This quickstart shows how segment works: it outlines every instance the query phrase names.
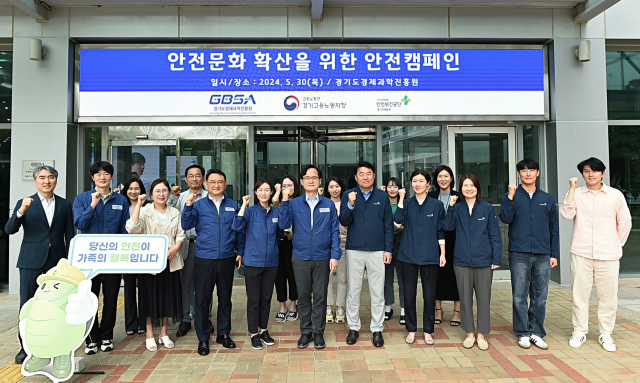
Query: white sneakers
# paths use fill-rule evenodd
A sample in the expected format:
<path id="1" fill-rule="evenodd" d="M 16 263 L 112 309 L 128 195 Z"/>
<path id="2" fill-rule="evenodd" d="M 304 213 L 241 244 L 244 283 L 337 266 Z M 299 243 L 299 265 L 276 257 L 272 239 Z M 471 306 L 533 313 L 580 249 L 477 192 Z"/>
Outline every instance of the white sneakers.
<path id="1" fill-rule="evenodd" d="M 336 323 L 344 323 L 345 321 L 345 314 L 344 309 L 340 306 L 338 306 L 336 310 Z"/>
<path id="2" fill-rule="evenodd" d="M 528 349 L 532 346 L 531 345 L 530 337 L 529 337 L 521 336 L 523 337 L 519 337 L 518 345 L 522 348 L 524 349 Z"/>
<path id="3" fill-rule="evenodd" d="M 569 343 L 570 347 L 577 348 L 581 347 L 587 339 L 585 334 L 578 332 L 574 331 L 569 341 Z"/>
<path id="4" fill-rule="evenodd" d="M 548 344 L 540 337 L 534 334 L 532 334 L 530 338 L 530 343 L 532 343 L 537 347 L 543 350 L 547 350 L 548 348 Z"/>
<path id="5" fill-rule="evenodd" d="M 617 349 L 615 342 L 611 336 L 612 335 L 608 335 L 600 334 L 599 339 L 598 339 L 600 344 L 602 345 L 603 349 L 609 352 L 615 352 Z"/>
<path id="6" fill-rule="evenodd" d="M 331 306 L 327 306 L 326 311 L 326 323 L 332 323 L 334 322 L 334 318 L 333 311 Z"/>

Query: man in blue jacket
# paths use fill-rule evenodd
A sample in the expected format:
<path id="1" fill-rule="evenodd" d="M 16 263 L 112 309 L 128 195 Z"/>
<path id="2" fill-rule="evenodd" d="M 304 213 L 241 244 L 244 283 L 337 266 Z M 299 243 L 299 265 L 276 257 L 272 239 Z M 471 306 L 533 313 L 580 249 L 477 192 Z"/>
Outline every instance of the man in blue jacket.
<path id="1" fill-rule="evenodd" d="M 531 343 L 544 350 L 549 347 L 543 339 L 546 334 L 544 327 L 550 272 L 550 268 L 556 267 L 558 262 L 559 242 L 558 215 L 554 198 L 549 194 L 536 188 L 536 180 L 540 173 L 538 163 L 530 159 L 524 159 L 517 164 L 518 175 L 522 182 L 522 186 L 509 185 L 509 192 L 504 195 L 499 216 L 504 223 L 509 225 L 509 261 L 510 265 L 513 302 L 513 331 L 519 338 L 519 346 L 526 349 L 530 348 Z"/>
<path id="2" fill-rule="evenodd" d="M 348 263 L 347 317 L 350 330 L 346 339 L 347 344 L 352 345 L 357 342 L 361 325 L 359 309 L 360 305 L 360 298 L 365 269 L 367 273 L 371 304 L 371 330 L 373 334 L 373 345 L 381 348 L 384 344 L 382 333 L 384 326 L 384 316 L 385 302 L 384 298 L 385 264 L 390 264 L 392 258 L 394 225 L 392 209 L 387 193 L 374 187 L 375 177 L 375 168 L 371 163 L 362 161 L 358 164 L 355 177 L 358 184 L 357 188 L 346 191 L 343 195 L 339 220 L 342 225 L 348 228 L 346 248 Z"/>
<path id="3" fill-rule="evenodd" d="M 198 194 L 189 194 L 182 214 L 182 227 L 186 232 L 194 227 L 197 235 L 194 265 L 195 316 L 194 323 L 199 342 L 198 353 L 203 356 L 209 355 L 209 342 L 211 331 L 208 320 L 213 291 L 217 287 L 218 306 L 217 313 L 217 323 L 218 329 L 216 342 L 227 348 L 237 347 L 230 336 L 231 329 L 232 291 L 235 267 L 239 268 L 244 254 L 244 236 L 231 228 L 239 208 L 237 203 L 224 195 L 227 184 L 225 173 L 217 169 L 210 169 L 205 176 L 208 197 L 196 200 Z"/>
<path id="4" fill-rule="evenodd" d="M 297 306 L 300 318 L 300 328 L 302 334 L 297 344 L 297 348 L 307 348 L 313 336 L 314 348 L 321 349 L 325 347 L 324 332 L 326 324 L 325 311 L 329 277 L 336 271 L 342 252 L 340 248 L 339 225 L 337 211 L 332 200 L 319 195 L 318 189 L 322 183 L 322 172 L 313 165 L 306 165 L 300 173 L 301 184 L 307 193 L 299 197 L 289 200 L 293 190 L 289 188 L 283 190 L 279 219 L 280 228 L 284 229 L 293 226 L 293 246 L 292 263 L 299 297 Z"/>
<path id="5" fill-rule="evenodd" d="M 80 194 L 75 198 L 73 206 L 75 227 L 83 234 L 128 234 L 126 227 L 126 222 L 130 217 L 127 197 L 118 193 L 114 193 L 110 187 L 114 171 L 114 167 L 109 162 L 101 161 L 90 166 L 90 173 L 95 185 L 95 189 Z M 113 330 L 115 326 L 118 294 L 120 289 L 122 274 L 98 274 L 92 278 L 92 292 L 99 297 L 101 286 L 103 295 L 103 309 L 101 323 L 96 319 L 86 341 L 87 345 L 84 352 L 88 355 L 97 354 L 99 344 L 101 352 L 113 351 Z"/>

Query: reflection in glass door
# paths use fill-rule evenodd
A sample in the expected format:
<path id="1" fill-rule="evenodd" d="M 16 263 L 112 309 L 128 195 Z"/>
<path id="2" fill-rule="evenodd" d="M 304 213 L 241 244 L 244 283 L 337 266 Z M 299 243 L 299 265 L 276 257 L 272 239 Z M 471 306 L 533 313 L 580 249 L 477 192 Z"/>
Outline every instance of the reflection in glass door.
<path id="1" fill-rule="evenodd" d="M 114 166 L 115 171 L 112 183 L 113 189 L 124 183 L 133 176 L 137 176 L 142 180 L 148 195 L 150 195 L 150 186 L 156 179 L 160 178 L 167 179 L 170 184 L 176 184 L 177 180 L 176 163 L 176 140 L 114 141 L 111 141 L 112 148 L 110 161 Z"/>
<path id="2" fill-rule="evenodd" d="M 456 184 L 458 191 L 460 187 L 459 180 L 464 174 L 475 174 L 481 182 L 481 192 L 483 200 L 493 205 L 498 215 L 502 197 L 508 190 L 508 184 L 516 184 L 516 171 L 515 128 L 510 127 L 498 128 L 468 127 L 454 127 L 450 126 L 448 130 L 449 162 L 455 173 L 457 179 Z M 493 274 L 495 279 L 509 279 L 508 244 L 508 226 L 500 222 L 503 246 L 502 267 Z"/>

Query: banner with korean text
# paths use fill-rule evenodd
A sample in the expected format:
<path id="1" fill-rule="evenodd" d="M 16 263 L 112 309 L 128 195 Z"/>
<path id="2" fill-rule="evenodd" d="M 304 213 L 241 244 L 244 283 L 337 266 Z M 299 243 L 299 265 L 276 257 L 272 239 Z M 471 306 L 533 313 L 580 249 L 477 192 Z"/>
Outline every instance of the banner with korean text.
<path id="1" fill-rule="evenodd" d="M 79 117 L 174 116 L 410 116 L 464 115 L 545 116 L 545 74 L 544 51 L 540 49 L 241 49 L 133 49 L 82 49 L 80 54 Z"/>

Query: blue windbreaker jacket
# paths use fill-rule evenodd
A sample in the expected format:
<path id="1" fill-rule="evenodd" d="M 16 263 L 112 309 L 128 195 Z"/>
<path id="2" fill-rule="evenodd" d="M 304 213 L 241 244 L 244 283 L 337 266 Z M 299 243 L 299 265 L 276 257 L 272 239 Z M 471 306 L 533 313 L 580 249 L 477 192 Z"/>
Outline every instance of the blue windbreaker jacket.
<path id="1" fill-rule="evenodd" d="M 261 204 L 245 208 L 244 216 L 235 216 L 232 226 L 232 229 L 240 233 L 245 232 L 245 245 L 243 262 L 245 266 L 258 267 L 275 267 L 279 265 L 279 252 L 278 243 L 279 239 L 283 237 L 283 230 L 279 228 L 279 208 L 271 207 L 268 212 Z"/>
<path id="2" fill-rule="evenodd" d="M 106 204 L 101 201 L 97 204 L 95 209 L 91 208 L 92 194 L 97 191 L 95 189 L 79 194 L 75 199 L 73 205 L 75 227 L 84 234 L 128 234 L 126 227 L 126 221 L 130 218 L 128 201 L 126 197 L 118 193 L 112 193 Z"/>
<path id="3" fill-rule="evenodd" d="M 430 197 L 427 197 L 421 206 L 415 197 L 403 201 L 404 208 L 398 207 L 394 215 L 394 221 L 399 224 L 404 223 L 404 230 L 398 255 L 398 260 L 407 263 L 419 265 L 439 265 L 440 257 L 440 247 L 437 240 L 445 240 L 445 233 L 443 226 L 445 217 L 444 206 L 440 201 Z"/>
<path id="4" fill-rule="evenodd" d="M 359 186 L 345 192 L 342 197 L 339 221 L 344 226 L 348 228 L 347 236 L 346 249 L 350 250 L 369 251 L 383 251 L 389 253 L 393 253 L 393 214 L 387 193 L 377 188 L 373 188 L 367 201 L 365 199 L 363 193 Z M 348 208 L 349 200 L 349 194 L 352 192 L 357 192 L 356 202 L 353 210 Z"/>

